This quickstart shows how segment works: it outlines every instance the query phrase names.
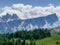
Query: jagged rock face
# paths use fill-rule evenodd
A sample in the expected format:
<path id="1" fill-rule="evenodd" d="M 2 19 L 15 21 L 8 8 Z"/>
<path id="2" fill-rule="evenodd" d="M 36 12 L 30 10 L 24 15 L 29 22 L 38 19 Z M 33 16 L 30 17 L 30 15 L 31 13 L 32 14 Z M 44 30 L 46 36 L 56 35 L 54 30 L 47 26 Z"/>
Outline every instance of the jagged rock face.
<path id="1" fill-rule="evenodd" d="M 44 25 L 45 23 L 45 17 L 40 17 L 36 18 L 24 20 L 24 22 L 23 26 L 25 27 L 29 24 L 32 24 L 33 26 L 37 25 L 39 27 Z"/>
<path id="2" fill-rule="evenodd" d="M 51 24 L 51 25 L 59 19 L 57 18 L 56 14 L 53 14 L 45 17 L 47 22 Z"/>
<path id="3" fill-rule="evenodd" d="M 2 33 L 13 32 L 14 30 L 15 29 L 21 30 L 21 26 L 22 27 L 24 28 L 33 26 L 31 27 L 35 27 L 35 26 L 39 28 L 44 26 L 46 24 L 46 20 L 48 24 L 49 23 L 51 26 L 54 22 L 58 21 L 58 19 L 56 15 L 57 14 L 52 14 L 44 17 L 40 17 L 28 19 L 23 20 L 19 18 L 16 14 L 10 15 L 11 14 L 7 14 L 4 16 L 0 17 L 0 33 Z M 19 25 L 20 27 L 19 29 L 18 29 Z M 30 26 L 29 26 L 29 25 L 30 25 Z"/>

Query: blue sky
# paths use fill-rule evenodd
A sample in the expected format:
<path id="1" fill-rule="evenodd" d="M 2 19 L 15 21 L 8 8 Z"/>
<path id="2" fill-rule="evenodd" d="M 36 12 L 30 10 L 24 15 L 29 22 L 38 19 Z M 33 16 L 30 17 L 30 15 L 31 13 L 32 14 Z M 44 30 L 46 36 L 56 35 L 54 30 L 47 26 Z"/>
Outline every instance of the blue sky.
<path id="1" fill-rule="evenodd" d="M 35 6 L 46 6 L 51 3 L 52 4 L 55 6 L 60 5 L 60 0 L 0 0 L 0 7 L 8 6 L 12 6 L 10 5 L 20 3 L 25 4 L 29 4 Z"/>
<path id="2" fill-rule="evenodd" d="M 9 14 L 17 14 L 21 19 L 26 19 L 26 18 L 35 18 L 36 17 L 46 16 L 50 14 L 56 13 L 59 18 L 60 21 L 60 0 L 0 0 L 0 16 L 6 15 L 6 13 L 9 13 Z M 50 6 L 49 4 L 51 4 Z M 49 6 L 48 5 L 49 5 Z"/>

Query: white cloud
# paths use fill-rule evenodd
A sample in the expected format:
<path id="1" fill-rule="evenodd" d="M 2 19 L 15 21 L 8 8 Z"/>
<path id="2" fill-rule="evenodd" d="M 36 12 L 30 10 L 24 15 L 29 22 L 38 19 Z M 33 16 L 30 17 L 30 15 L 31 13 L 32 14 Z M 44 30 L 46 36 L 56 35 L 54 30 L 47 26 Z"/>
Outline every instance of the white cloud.
<path id="1" fill-rule="evenodd" d="M 45 7 L 37 6 L 33 7 L 32 5 L 28 5 L 20 4 L 13 4 L 13 5 L 9 7 L 7 6 L 3 8 L 0 9 L 1 10 L 3 11 L 0 12 L 0 16 L 6 15 L 6 13 L 8 13 L 12 15 L 13 13 L 18 14 L 16 15 L 22 19 L 33 18 L 37 17 L 46 16 L 53 13 L 56 13 L 60 21 L 60 6 L 55 6 L 57 7 L 53 6 L 55 5 L 49 4 L 50 5 Z"/>

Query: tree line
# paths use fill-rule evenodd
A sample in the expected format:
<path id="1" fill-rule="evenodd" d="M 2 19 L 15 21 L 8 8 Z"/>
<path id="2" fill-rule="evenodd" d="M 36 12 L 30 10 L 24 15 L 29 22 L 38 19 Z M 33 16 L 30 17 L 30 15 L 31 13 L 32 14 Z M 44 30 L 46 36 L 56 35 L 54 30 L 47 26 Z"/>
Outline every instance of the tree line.
<path id="1" fill-rule="evenodd" d="M 7 37 L 11 39 L 11 38 L 15 38 L 28 39 L 41 39 L 46 37 L 50 37 L 51 35 L 49 30 L 47 29 L 33 29 L 35 30 L 31 30 L 27 31 L 29 30 L 24 30 L 18 31 L 14 33 L 7 33 L 6 36 Z"/>

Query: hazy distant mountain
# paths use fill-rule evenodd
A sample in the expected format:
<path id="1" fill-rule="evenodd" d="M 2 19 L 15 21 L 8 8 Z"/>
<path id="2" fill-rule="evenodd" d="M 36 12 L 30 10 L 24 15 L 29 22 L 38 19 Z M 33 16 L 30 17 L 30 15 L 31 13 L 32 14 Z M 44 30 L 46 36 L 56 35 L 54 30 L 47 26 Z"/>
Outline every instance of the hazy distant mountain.
<path id="1" fill-rule="evenodd" d="M 45 24 L 46 26 L 46 22 L 51 26 L 56 22 L 58 21 L 58 16 L 57 18 L 56 14 L 52 14 L 44 17 L 40 17 L 28 19 L 23 20 L 19 18 L 16 14 L 11 15 L 7 13 L 5 16 L 0 17 L 0 33 L 12 32 L 17 30 L 26 29 L 31 29 L 44 27 Z"/>

